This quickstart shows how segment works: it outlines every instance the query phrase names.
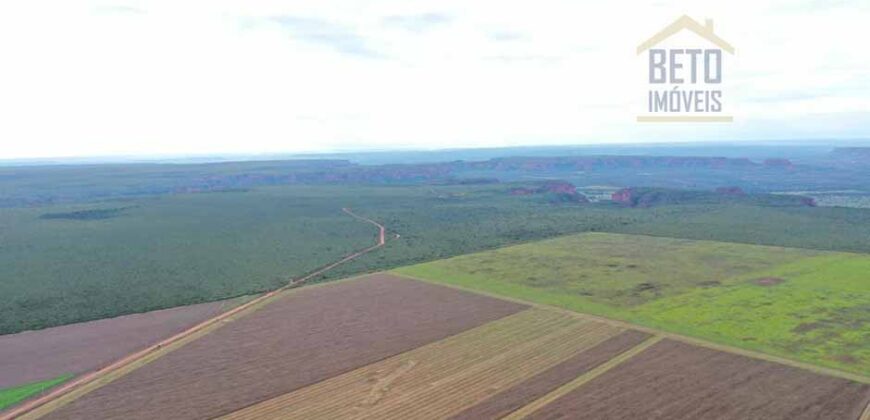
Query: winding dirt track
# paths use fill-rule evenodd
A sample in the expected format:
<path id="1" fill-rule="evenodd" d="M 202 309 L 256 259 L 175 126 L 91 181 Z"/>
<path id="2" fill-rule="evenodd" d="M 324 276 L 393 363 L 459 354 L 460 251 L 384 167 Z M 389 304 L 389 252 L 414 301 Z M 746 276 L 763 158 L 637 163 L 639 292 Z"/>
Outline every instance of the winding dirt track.
<path id="1" fill-rule="evenodd" d="M 242 305 L 204 321 L 182 332 L 172 336 L 160 342 L 123 358 L 107 366 L 73 380 L 47 393 L 40 397 L 27 402 L 1 415 L 0 420 L 9 420 L 14 419 L 46 404 L 78 388 L 96 381 L 127 366 L 151 355 L 164 347 L 174 344 L 220 322 L 261 305 L 281 292 L 301 285 L 313 278 L 325 273 L 338 266 L 368 253 L 385 245 L 386 241 L 386 228 L 381 224 L 371 219 L 355 214 L 348 208 L 342 208 L 343 212 L 361 221 L 375 225 L 379 229 L 378 240 L 376 244 L 353 253 L 297 279 L 293 279 L 286 285 L 278 289 L 266 293 Z"/>

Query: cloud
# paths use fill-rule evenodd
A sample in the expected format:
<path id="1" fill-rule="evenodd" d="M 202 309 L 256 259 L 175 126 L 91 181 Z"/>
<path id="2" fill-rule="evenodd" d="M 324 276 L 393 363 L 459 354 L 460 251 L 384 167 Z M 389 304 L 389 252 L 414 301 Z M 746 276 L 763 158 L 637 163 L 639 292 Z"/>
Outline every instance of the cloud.
<path id="1" fill-rule="evenodd" d="M 521 40 L 524 37 L 520 34 L 515 32 L 505 31 L 497 31 L 490 34 L 490 36 L 493 40 L 505 42 Z"/>
<path id="2" fill-rule="evenodd" d="M 127 5 L 111 4 L 113 5 L 98 5 L 93 8 L 94 12 L 100 14 L 122 14 L 139 15 L 147 13 L 144 9 L 138 7 Z"/>
<path id="3" fill-rule="evenodd" d="M 516 54 L 514 55 L 497 55 L 484 57 L 484 59 L 508 64 L 519 63 L 531 63 L 552 64 L 563 60 L 563 57 L 528 54 Z"/>
<path id="4" fill-rule="evenodd" d="M 0 0 L 0 116 L 0 157 L 170 153 L 304 152 L 342 148 L 419 148 L 660 141 L 795 138 L 870 137 L 870 54 L 859 54 L 870 35 L 870 3 L 837 1 L 837 7 L 819 9 L 819 1 L 738 0 L 734 2 L 662 0 L 632 2 L 630 14 L 623 3 L 594 5 L 573 0 L 523 2 L 448 0 L 380 0 L 323 2 L 268 0 L 253 2 L 201 0 Z M 738 48 L 727 74 L 736 123 L 724 125 L 637 124 L 633 107 L 643 92 L 634 82 L 642 68 L 634 51 L 636 45 L 684 13 L 698 20 L 715 19 L 717 33 Z"/>
<path id="5" fill-rule="evenodd" d="M 383 54 L 371 48 L 363 37 L 346 27 L 324 20 L 291 16 L 275 16 L 267 20 L 278 25 L 290 33 L 296 39 L 306 42 L 326 46 L 339 53 L 369 58 L 384 58 Z"/>
<path id="6" fill-rule="evenodd" d="M 427 13 L 408 15 L 393 15 L 385 17 L 382 21 L 385 26 L 397 27 L 412 32 L 424 32 L 446 24 L 453 20 L 450 16 L 443 14 L 441 13 Z"/>

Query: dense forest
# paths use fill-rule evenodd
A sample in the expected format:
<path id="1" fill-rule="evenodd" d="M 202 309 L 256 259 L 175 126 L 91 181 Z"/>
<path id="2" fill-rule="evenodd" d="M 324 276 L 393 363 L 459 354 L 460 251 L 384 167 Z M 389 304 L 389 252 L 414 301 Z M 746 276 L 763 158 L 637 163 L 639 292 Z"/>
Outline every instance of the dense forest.
<path id="1" fill-rule="evenodd" d="M 315 281 L 335 278 L 570 233 L 589 231 L 618 232 L 870 253 L 870 162 L 867 148 L 775 147 L 719 147 L 720 157 L 698 155 L 708 148 L 674 147 L 660 149 L 632 148 L 633 155 L 620 154 L 620 148 L 559 149 L 533 148 L 502 150 L 343 154 L 288 160 L 197 163 L 136 163 L 0 166 L 0 295 L 0 334 L 233 297 L 272 289 L 373 242 L 375 229 L 341 212 L 343 206 L 384 223 L 400 239 Z"/>
<path id="2" fill-rule="evenodd" d="M 384 223 L 400 239 L 390 241 L 387 246 L 335 271 L 321 280 L 446 257 L 516 243 L 583 231 L 606 231 L 862 252 L 870 252 L 870 210 L 775 205 L 741 196 L 709 203 L 709 191 L 690 195 L 702 198 L 693 202 L 677 191 L 682 200 L 649 207 L 631 207 L 611 202 L 553 201 L 551 193 L 517 195 L 510 192 L 520 187 L 538 191 L 542 184 L 487 183 L 468 185 L 382 186 L 295 186 L 263 187 L 247 191 L 166 195 L 76 204 L 0 209 L 0 293 L 7 298 L 0 302 L 0 334 L 244 295 L 269 290 L 374 241 L 375 229 L 340 212 L 343 206 Z"/>

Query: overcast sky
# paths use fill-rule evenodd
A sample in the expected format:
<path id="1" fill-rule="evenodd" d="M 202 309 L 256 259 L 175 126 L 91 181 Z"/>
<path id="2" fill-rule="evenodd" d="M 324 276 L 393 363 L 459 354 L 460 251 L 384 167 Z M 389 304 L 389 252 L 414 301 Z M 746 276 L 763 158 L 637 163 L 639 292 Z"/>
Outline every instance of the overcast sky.
<path id="1" fill-rule="evenodd" d="M 148 1 L 4 0 L 0 6 L 0 158 L 158 154 L 261 153 L 340 150 L 716 140 L 870 138 L 870 2 L 825 0 L 799 1 L 567 1 L 287 1 L 163 0 Z M 736 119 L 733 124 L 636 124 L 636 46 L 684 13 L 700 21 L 714 19 L 716 32 L 738 51 L 725 71 L 729 84 L 726 100 Z"/>

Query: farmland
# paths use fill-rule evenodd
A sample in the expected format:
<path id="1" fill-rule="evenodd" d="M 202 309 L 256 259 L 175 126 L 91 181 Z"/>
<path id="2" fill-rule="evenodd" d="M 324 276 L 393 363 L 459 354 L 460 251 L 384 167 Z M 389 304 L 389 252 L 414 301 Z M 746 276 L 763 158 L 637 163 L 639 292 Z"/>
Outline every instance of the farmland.
<path id="1" fill-rule="evenodd" d="M 793 368 L 668 340 L 665 340 L 538 410 L 534 411 L 526 418 L 533 419 L 573 418 L 654 419 L 658 420 L 712 418 L 735 419 L 857 419 L 870 397 L 870 390 L 867 386 L 840 379 L 820 376 Z"/>
<path id="2" fill-rule="evenodd" d="M 853 254 L 640 236 L 589 233 L 526 244 L 397 269 L 397 273 L 543 303 L 671 331 L 851 372 L 870 373 L 870 296 L 867 292 L 870 257 Z"/>
<path id="3" fill-rule="evenodd" d="M 523 305 L 384 275 L 377 275 L 349 282 L 297 289 L 276 301 L 138 369 L 52 413 L 48 418 L 149 418 L 168 416 L 178 419 L 191 418 L 211 418 L 271 398 L 503 317 L 524 309 Z M 330 351 L 322 351 L 328 344 Z"/>
<path id="4" fill-rule="evenodd" d="M 540 371 L 553 367 L 574 354 L 581 354 L 621 334 L 620 329 L 595 322 L 581 320 L 552 311 L 532 309 L 348 373 L 241 410 L 225 417 L 229 419 L 272 418 L 416 418 L 445 418 L 460 412 L 472 403 L 485 399 L 500 389 L 508 389 Z M 626 340 L 621 347 L 615 346 L 609 357 L 638 343 Z"/>
<path id="5" fill-rule="evenodd" d="M 387 225 L 390 240 L 385 246 L 313 279 L 322 283 L 386 269 L 429 281 L 425 283 L 381 275 L 289 292 L 254 312 L 219 324 L 118 373 L 45 407 L 54 418 L 149 417 L 155 412 L 182 418 L 280 416 L 402 418 L 424 406 L 429 417 L 484 418 L 532 412 L 558 400 L 649 349 L 668 332 L 835 369 L 860 382 L 870 371 L 867 281 L 870 226 L 870 209 L 781 206 L 763 194 L 732 198 L 709 191 L 679 193 L 655 189 L 667 198 L 642 209 L 613 202 L 554 201 L 552 195 L 518 195 L 512 191 L 535 191 L 540 182 L 418 184 L 414 181 L 397 185 L 288 185 L 203 188 L 125 195 L 123 187 L 99 197 L 40 198 L 35 205 L 0 208 L 0 295 L 0 370 L 0 388 L 20 396 L 99 368 L 234 304 L 220 303 L 273 289 L 369 244 L 378 232 L 341 212 L 344 206 Z M 436 286 L 435 281 L 489 293 L 496 299 Z M 842 407 L 857 407 L 863 388 L 854 391 Z M 570 309 L 573 314 L 525 304 L 529 301 Z M 771 419 L 788 412 L 792 405 L 772 408 Z M 167 308 L 182 315 L 149 319 Z M 594 314 L 631 323 L 613 323 L 581 314 Z M 497 296 L 521 298 L 524 303 L 499 300 Z M 335 286 L 342 297 L 325 292 Z"/>
<path id="6" fill-rule="evenodd" d="M 72 377 L 72 374 L 64 374 L 54 378 L 4 388 L 0 388 L 0 410 L 13 405 L 30 397 L 53 387 L 64 382 Z"/>
<path id="7" fill-rule="evenodd" d="M 577 417 L 580 406 L 594 418 L 634 419 L 654 411 L 653 418 L 742 417 L 822 419 L 828 414 L 854 419 L 870 399 L 870 377 L 857 382 L 716 349 L 664 337 L 654 331 L 640 331 L 631 326 L 541 305 L 527 305 L 388 274 L 374 274 L 332 283 L 288 290 L 253 312 L 227 322 L 185 344 L 161 350 L 147 361 L 96 386 L 36 409 L 21 418 L 150 418 L 154 417 L 248 419 L 271 418 L 329 419 L 339 418 L 374 419 L 468 419 Z"/>
<path id="8" fill-rule="evenodd" d="M 137 350 L 198 323 L 233 307 L 245 299 L 241 298 L 228 301 L 206 303 L 162 310 L 27 332 L 0 336 L 0 388 L 46 380 L 65 374 L 80 374 L 94 370 Z"/>
<path id="9" fill-rule="evenodd" d="M 596 368 L 602 367 L 613 362 L 615 357 L 627 355 L 631 352 L 645 349 L 643 342 L 652 343 L 656 340 L 648 340 L 650 335 L 636 331 L 630 330 L 609 339 L 590 349 L 580 352 L 560 363 L 531 377 L 524 381 L 463 410 L 450 418 L 454 420 L 488 418 L 501 418 L 536 401 L 560 387 L 588 374 Z"/>

